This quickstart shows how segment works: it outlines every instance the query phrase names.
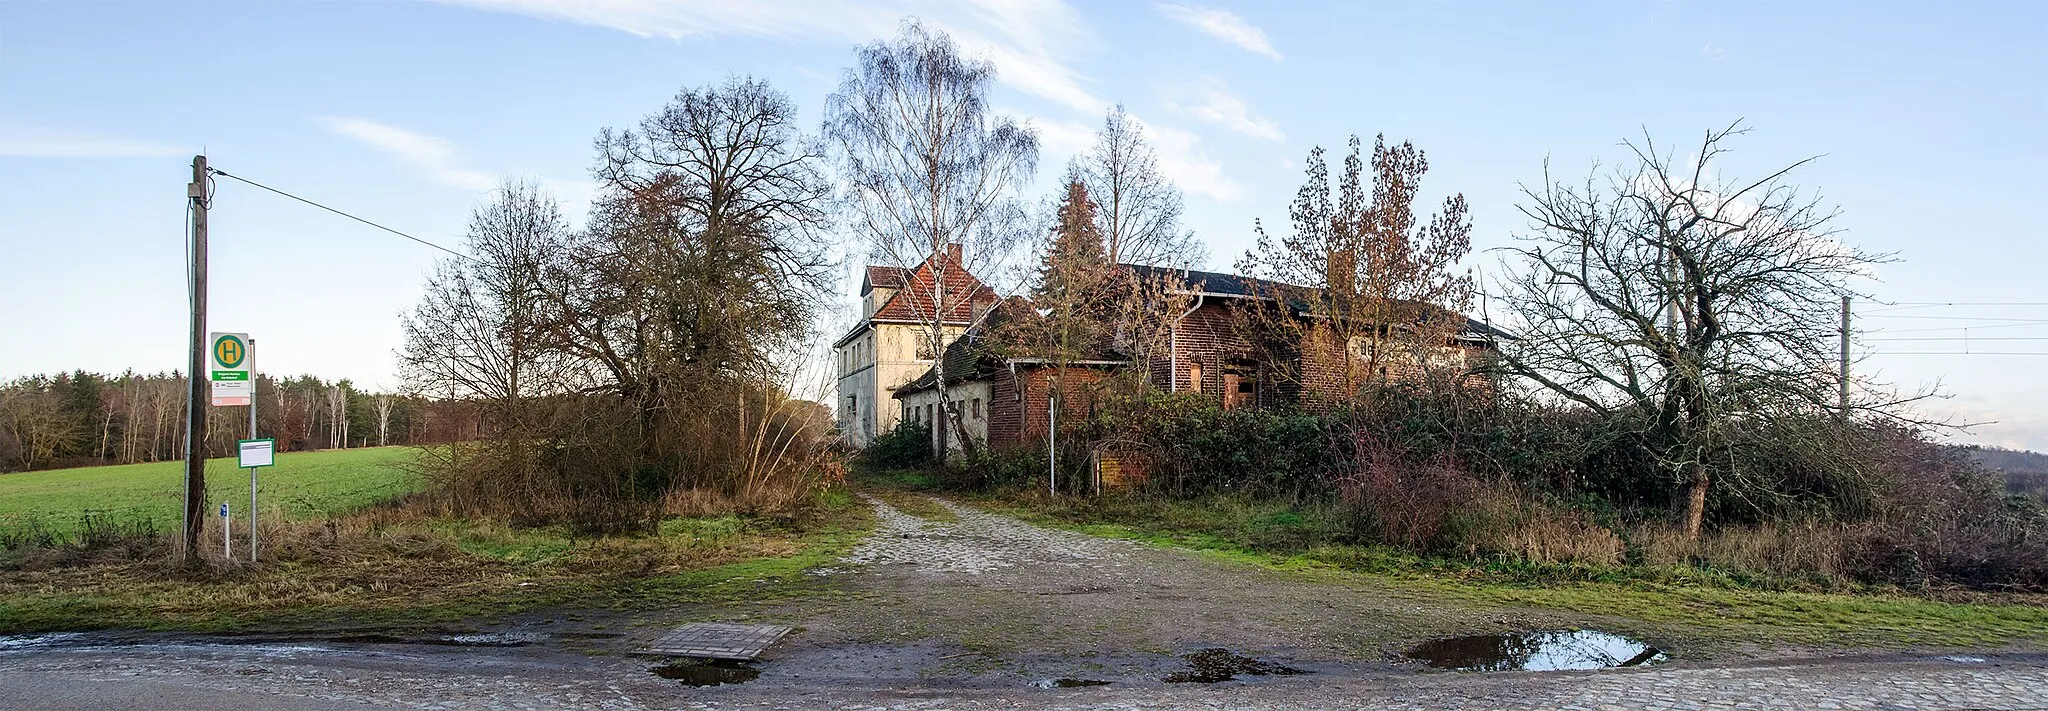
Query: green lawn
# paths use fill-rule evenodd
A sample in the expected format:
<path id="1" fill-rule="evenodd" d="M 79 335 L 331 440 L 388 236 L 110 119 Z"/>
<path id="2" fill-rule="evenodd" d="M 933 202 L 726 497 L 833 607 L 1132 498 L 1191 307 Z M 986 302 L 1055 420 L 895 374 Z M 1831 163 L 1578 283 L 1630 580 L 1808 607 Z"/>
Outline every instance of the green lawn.
<path id="1" fill-rule="evenodd" d="M 149 520 L 160 529 L 176 528 L 183 482 L 183 461 L 153 463 L 0 474 L 0 528 L 34 517 L 55 530 L 71 531 L 86 513 L 105 514 L 119 521 Z M 259 469 L 261 509 L 295 519 L 313 518 L 366 506 L 412 490 L 416 478 L 396 466 L 410 460 L 415 450 L 405 446 L 280 454 L 274 467 Z M 223 500 L 231 504 L 237 518 L 243 515 L 248 503 L 248 471 L 236 467 L 233 458 L 211 459 L 207 465 L 207 510 L 214 511 Z"/>

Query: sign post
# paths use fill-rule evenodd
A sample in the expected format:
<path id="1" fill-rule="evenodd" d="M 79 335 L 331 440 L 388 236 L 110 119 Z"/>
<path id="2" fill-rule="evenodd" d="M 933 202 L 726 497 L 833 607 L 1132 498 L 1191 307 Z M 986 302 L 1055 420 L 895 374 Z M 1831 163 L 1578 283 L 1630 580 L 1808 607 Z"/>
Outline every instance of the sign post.
<path id="1" fill-rule="evenodd" d="M 249 359 L 249 340 L 247 334 L 214 332 L 210 337 L 209 357 L 212 406 L 247 406 L 253 402 L 254 381 Z"/>
<path id="2" fill-rule="evenodd" d="M 250 561 L 254 563 L 257 559 L 257 525 L 256 504 L 258 468 L 274 466 L 275 446 L 274 439 L 252 439 L 238 441 L 238 466 L 248 469 L 251 483 L 249 546 Z M 226 504 L 223 504 L 223 516 L 226 515 Z"/>

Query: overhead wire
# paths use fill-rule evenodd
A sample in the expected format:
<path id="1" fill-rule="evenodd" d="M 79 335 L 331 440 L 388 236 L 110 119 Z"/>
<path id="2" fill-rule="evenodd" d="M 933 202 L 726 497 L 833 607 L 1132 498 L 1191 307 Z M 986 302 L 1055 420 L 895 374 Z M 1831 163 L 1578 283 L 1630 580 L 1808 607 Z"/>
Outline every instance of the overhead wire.
<path id="1" fill-rule="evenodd" d="M 474 262 L 474 258 L 452 249 L 330 206 L 217 169 L 209 167 L 208 173 L 230 178 L 267 191 L 325 210 L 447 253 L 458 258 Z"/>

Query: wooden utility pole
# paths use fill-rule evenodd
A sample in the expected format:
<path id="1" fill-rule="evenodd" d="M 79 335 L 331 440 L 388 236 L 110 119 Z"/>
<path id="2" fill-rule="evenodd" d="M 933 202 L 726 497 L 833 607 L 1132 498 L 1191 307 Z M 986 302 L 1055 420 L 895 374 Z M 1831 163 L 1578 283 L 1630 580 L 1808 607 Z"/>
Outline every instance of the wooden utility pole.
<path id="1" fill-rule="evenodd" d="M 1840 354 L 1839 371 L 1838 415 L 1846 422 L 1849 416 L 1850 382 L 1850 349 L 1851 327 L 1851 296 L 1844 295 L 1841 299 L 1841 316 L 1839 337 Z"/>
<path id="2" fill-rule="evenodd" d="M 200 155 L 194 158 L 192 165 L 192 182 L 187 186 L 192 213 L 191 311 L 188 381 L 186 468 L 184 499 L 184 529 L 182 557 L 187 564 L 197 562 L 199 554 L 199 541 L 205 518 L 205 413 L 209 403 L 206 378 L 201 377 L 207 367 L 206 338 L 207 286 L 207 212 L 210 201 L 206 156 Z"/>

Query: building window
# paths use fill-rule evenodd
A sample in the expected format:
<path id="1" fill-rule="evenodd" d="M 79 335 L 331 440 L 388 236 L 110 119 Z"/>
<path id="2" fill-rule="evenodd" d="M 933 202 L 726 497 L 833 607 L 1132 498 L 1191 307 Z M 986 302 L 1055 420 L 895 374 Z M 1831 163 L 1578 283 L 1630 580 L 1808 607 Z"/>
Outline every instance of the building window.
<path id="1" fill-rule="evenodd" d="M 1203 388 L 1202 366 L 1198 363 L 1190 366 L 1189 370 L 1190 390 L 1195 393 L 1201 393 Z"/>
<path id="2" fill-rule="evenodd" d="M 982 412 L 981 400 L 975 397 L 972 401 L 972 416 L 978 420 L 983 417 Z"/>

